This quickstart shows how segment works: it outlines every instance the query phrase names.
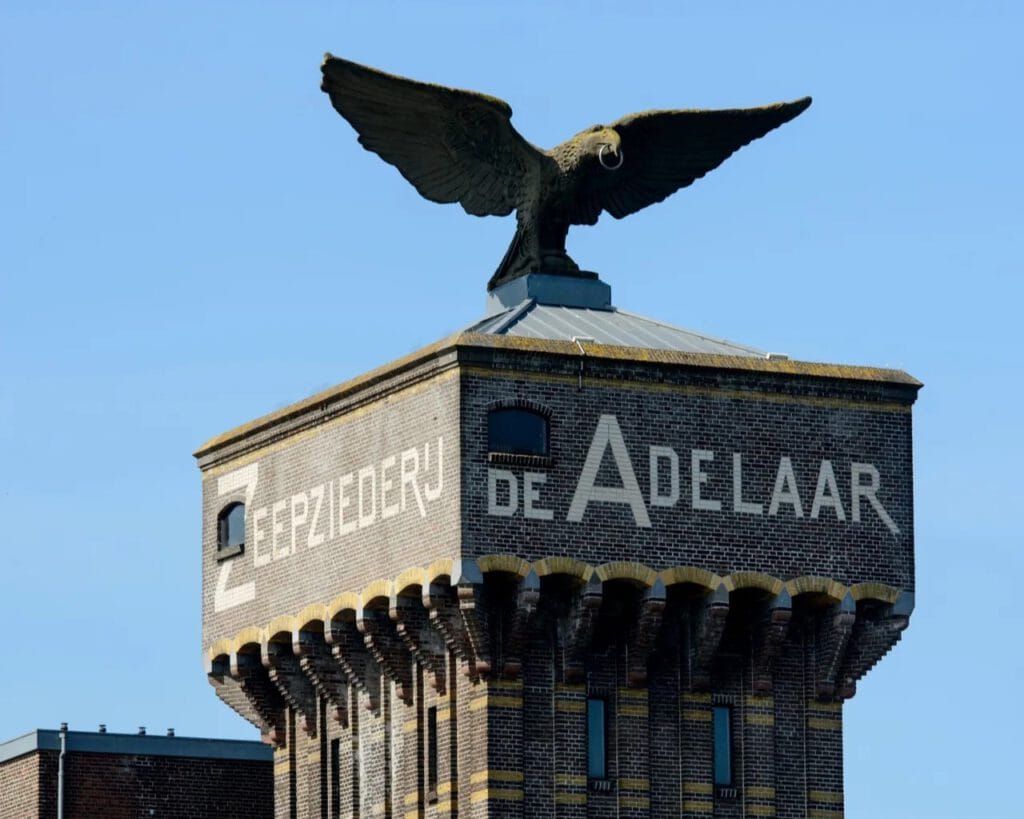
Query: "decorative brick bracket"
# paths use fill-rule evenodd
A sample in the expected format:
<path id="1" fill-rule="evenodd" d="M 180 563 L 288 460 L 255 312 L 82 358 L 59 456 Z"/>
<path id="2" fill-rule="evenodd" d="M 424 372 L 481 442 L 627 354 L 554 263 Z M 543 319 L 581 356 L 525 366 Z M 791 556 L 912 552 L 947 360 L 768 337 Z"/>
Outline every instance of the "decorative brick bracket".
<path id="1" fill-rule="evenodd" d="M 759 612 L 756 623 L 752 687 L 755 694 L 771 693 L 773 686 L 773 672 L 774 660 L 780 653 L 787 636 L 792 616 L 792 597 L 784 588 L 779 594 L 765 604 Z"/>
<path id="2" fill-rule="evenodd" d="M 270 743 L 276 747 L 283 747 L 286 741 L 285 718 L 285 703 L 279 692 L 271 682 L 268 674 L 256 653 L 235 653 L 230 654 L 230 677 L 237 682 L 243 695 L 258 716 L 257 724 Z"/>
<path id="3" fill-rule="evenodd" d="M 341 669 L 332 657 L 330 649 L 322 634 L 310 631 L 297 631 L 293 637 L 292 649 L 299 661 L 299 665 L 317 692 L 329 703 L 333 718 L 338 724 L 348 727 L 348 683 Z"/>
<path id="4" fill-rule="evenodd" d="M 819 700 L 830 700 L 835 696 L 839 675 L 856 618 L 856 603 L 848 591 L 838 605 L 832 607 L 826 615 L 821 618 L 818 624 L 818 649 L 815 691 Z"/>
<path id="5" fill-rule="evenodd" d="M 648 660 L 654 648 L 661 625 L 666 604 L 667 593 L 663 581 L 659 578 L 644 594 L 639 607 L 639 615 L 636 622 L 631 629 L 627 640 L 628 674 L 628 681 L 631 686 L 642 686 L 646 684 L 648 675 Z"/>
<path id="6" fill-rule="evenodd" d="M 386 611 L 380 610 L 361 608 L 357 616 L 356 624 L 364 639 L 365 645 L 386 676 L 397 684 L 397 696 L 408 705 L 412 702 L 414 694 L 411 657 L 406 646 L 396 632 L 395 627 Z"/>
<path id="7" fill-rule="evenodd" d="M 585 678 L 585 657 L 591 643 L 603 598 L 603 583 L 594 575 L 579 591 L 572 602 L 563 643 L 564 649 L 564 677 L 566 682 L 579 682 Z"/>
<path id="8" fill-rule="evenodd" d="M 712 662 L 723 636 L 730 607 L 728 590 L 724 584 L 719 584 L 716 589 L 695 605 L 695 610 L 691 617 L 691 667 L 690 684 L 691 690 L 704 690 L 710 687 Z"/>
<path id="9" fill-rule="evenodd" d="M 293 654 L 291 643 L 277 642 L 270 642 L 265 645 L 263 662 L 268 671 L 269 678 L 281 695 L 284 700 L 301 718 L 303 731 L 309 736 L 315 736 L 317 729 L 317 697 L 312 685 L 300 666 L 298 658 Z"/>
<path id="10" fill-rule="evenodd" d="M 442 635 L 431 626 L 429 614 L 420 600 L 410 597 L 397 597 L 390 610 L 390 617 L 395 623 L 396 633 L 411 654 L 425 670 L 430 684 L 437 693 L 443 695 L 446 691 L 445 642 Z"/>
<path id="11" fill-rule="evenodd" d="M 379 682 L 379 671 L 365 644 L 362 634 L 358 631 L 354 620 L 334 618 L 325 630 L 326 642 L 331 645 L 332 654 L 351 685 L 366 694 L 368 698 L 368 708 L 372 711 L 377 711 L 380 705 Z"/>
<path id="12" fill-rule="evenodd" d="M 536 612 L 540 597 L 540 580 L 533 569 L 519 582 L 510 619 L 508 632 L 504 641 L 504 657 L 502 676 L 511 679 L 518 679 L 522 666 L 523 647 L 525 635 Z"/>

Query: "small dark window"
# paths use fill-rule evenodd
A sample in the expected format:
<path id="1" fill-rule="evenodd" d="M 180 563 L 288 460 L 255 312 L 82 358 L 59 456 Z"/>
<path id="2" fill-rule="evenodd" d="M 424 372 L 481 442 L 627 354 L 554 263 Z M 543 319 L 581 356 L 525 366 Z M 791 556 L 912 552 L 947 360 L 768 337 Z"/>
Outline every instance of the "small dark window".
<path id="1" fill-rule="evenodd" d="M 218 551 L 223 557 L 243 552 L 245 536 L 245 505 L 241 503 L 232 503 L 222 509 L 218 516 Z"/>
<path id="2" fill-rule="evenodd" d="M 341 762 L 340 739 L 331 739 L 330 751 L 331 779 L 330 786 L 331 790 L 330 813 L 331 819 L 340 819 L 341 815 Z"/>
<path id="3" fill-rule="evenodd" d="M 548 456 L 548 420 L 544 415 L 530 410 L 515 408 L 492 409 L 488 418 L 488 447 L 490 452 L 542 456 Z"/>
<path id="4" fill-rule="evenodd" d="M 436 802 L 437 798 L 438 774 L 438 741 L 437 718 L 437 707 L 429 707 L 427 714 L 427 795 L 429 801 Z"/>
<path id="5" fill-rule="evenodd" d="M 732 786 L 731 706 L 713 706 L 714 761 L 714 785 L 719 786 Z"/>
<path id="6" fill-rule="evenodd" d="M 606 703 L 604 699 L 596 698 L 587 698 L 587 747 L 588 775 L 589 779 L 603 780 L 607 778 L 607 742 Z"/>

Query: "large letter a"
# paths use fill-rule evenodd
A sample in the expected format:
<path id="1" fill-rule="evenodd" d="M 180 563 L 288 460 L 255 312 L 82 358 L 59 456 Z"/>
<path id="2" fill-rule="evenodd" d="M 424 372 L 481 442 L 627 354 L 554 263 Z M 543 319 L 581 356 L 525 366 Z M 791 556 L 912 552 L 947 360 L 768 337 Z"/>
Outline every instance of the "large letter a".
<path id="1" fill-rule="evenodd" d="M 637 527 L 650 528 L 651 524 L 616 416 L 612 415 L 601 415 L 567 515 L 567 521 L 581 522 L 589 502 L 604 502 L 626 504 L 631 507 Z M 606 450 L 609 445 L 622 483 L 621 487 L 594 486 Z"/>

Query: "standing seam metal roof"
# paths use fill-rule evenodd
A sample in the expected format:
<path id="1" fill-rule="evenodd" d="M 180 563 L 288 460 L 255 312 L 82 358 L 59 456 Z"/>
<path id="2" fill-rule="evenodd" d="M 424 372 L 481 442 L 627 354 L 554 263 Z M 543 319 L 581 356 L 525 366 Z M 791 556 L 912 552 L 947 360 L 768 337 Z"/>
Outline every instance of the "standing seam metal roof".
<path id="1" fill-rule="evenodd" d="M 766 357 L 766 352 L 671 325 L 616 308 L 602 309 L 545 304 L 529 299 L 495 315 L 489 316 L 465 328 L 465 332 L 495 335 L 507 335 L 555 340 L 592 339 L 599 344 L 736 356 Z"/>

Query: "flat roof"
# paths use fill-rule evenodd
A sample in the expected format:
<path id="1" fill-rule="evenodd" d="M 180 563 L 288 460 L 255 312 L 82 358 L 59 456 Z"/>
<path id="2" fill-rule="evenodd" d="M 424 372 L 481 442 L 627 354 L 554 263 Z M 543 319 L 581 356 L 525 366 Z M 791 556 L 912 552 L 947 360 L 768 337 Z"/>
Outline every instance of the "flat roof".
<path id="1" fill-rule="evenodd" d="M 152 735 L 67 731 L 67 753 L 96 753 L 120 755 L 178 757 L 248 761 L 272 761 L 273 752 L 271 747 L 258 741 Z M 0 744 L 0 763 L 37 751 L 60 751 L 60 732 L 56 730 L 38 729 Z"/>

